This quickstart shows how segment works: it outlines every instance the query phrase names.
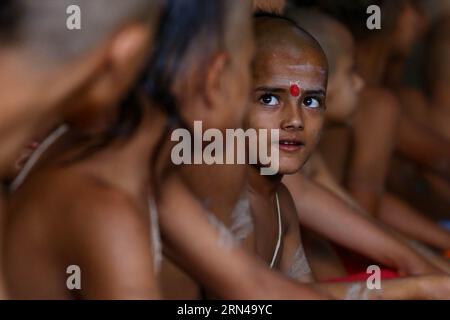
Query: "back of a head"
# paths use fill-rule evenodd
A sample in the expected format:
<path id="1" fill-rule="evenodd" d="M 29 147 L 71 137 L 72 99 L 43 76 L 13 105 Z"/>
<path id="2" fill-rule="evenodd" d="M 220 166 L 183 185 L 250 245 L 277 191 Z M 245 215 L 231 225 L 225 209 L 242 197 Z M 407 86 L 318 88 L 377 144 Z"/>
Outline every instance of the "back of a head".
<path id="1" fill-rule="evenodd" d="M 164 107 L 166 112 L 175 116 L 177 103 L 173 91 L 175 82 L 181 82 L 190 81 L 189 76 L 194 72 L 200 72 L 214 55 L 219 51 L 227 51 L 231 45 L 239 45 L 233 42 L 233 37 L 227 33 L 228 26 L 234 26 L 239 7 L 245 4 L 240 0 L 168 0 L 164 9 L 156 41 L 156 45 L 147 77 L 147 88 L 149 93 L 155 101 Z"/>
<path id="2" fill-rule="evenodd" d="M 314 9 L 302 9 L 294 8 L 287 12 L 288 17 L 295 21 L 298 25 L 304 29 L 309 33 L 317 40 L 327 56 L 329 67 L 329 73 L 331 74 L 335 71 L 338 60 L 343 54 L 351 54 L 352 36 L 345 26 L 330 16 Z"/>
<path id="3" fill-rule="evenodd" d="M 157 0 L 45 0 L 2 0 L 0 7 L 0 39 L 7 39 L 2 45 L 15 46 L 51 61 L 64 61 L 84 53 L 92 49 L 102 41 L 106 39 L 123 26 L 133 22 L 156 21 L 161 1 Z M 67 26 L 67 21 L 70 16 L 68 8 L 73 5 L 79 6 L 80 10 L 81 29 L 70 30 Z"/>

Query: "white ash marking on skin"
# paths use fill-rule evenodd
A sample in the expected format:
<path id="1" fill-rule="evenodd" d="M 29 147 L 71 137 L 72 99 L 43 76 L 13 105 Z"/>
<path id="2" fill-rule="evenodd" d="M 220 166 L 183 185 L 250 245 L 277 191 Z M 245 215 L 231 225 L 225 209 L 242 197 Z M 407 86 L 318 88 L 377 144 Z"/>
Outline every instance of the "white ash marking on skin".
<path id="1" fill-rule="evenodd" d="M 287 273 L 287 276 L 291 278 L 299 281 L 305 283 L 309 283 L 313 282 L 312 270 L 311 269 L 304 251 L 303 247 L 300 245 L 296 251 L 294 255 L 292 264 L 290 268 Z"/>
<path id="2" fill-rule="evenodd" d="M 296 65 L 292 65 L 288 66 L 288 69 L 293 70 L 296 72 L 316 72 L 324 76 L 326 75 L 326 70 L 323 68 L 307 63 L 308 64 Z"/>
<path id="3" fill-rule="evenodd" d="M 236 240 L 241 242 L 247 238 L 251 234 L 254 229 L 254 225 L 253 220 L 250 209 L 250 201 L 248 197 L 246 191 L 241 197 L 232 213 L 231 217 L 232 221 L 231 230 Z"/>
<path id="4" fill-rule="evenodd" d="M 382 289 L 376 289 L 370 290 L 367 286 L 365 282 L 361 282 L 357 283 L 351 284 L 347 291 L 345 298 L 345 300 L 372 300 L 381 299 L 382 295 Z M 374 297 L 371 293 L 374 291 L 378 294 Z"/>
<path id="5" fill-rule="evenodd" d="M 214 226 L 219 233 L 218 243 L 220 247 L 226 249 L 226 250 L 230 250 L 237 245 L 237 242 L 234 236 L 231 232 L 213 213 L 209 213 L 208 215 L 208 219 L 210 223 Z"/>

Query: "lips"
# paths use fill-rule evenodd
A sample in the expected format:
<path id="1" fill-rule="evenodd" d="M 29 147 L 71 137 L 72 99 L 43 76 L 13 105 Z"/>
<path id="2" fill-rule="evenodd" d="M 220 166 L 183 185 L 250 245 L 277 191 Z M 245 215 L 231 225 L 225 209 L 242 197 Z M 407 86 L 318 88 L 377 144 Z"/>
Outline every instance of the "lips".
<path id="1" fill-rule="evenodd" d="M 296 139 L 280 139 L 279 142 L 279 148 L 284 151 L 290 152 L 294 152 L 298 151 L 304 147 L 304 143 L 300 140 Z"/>

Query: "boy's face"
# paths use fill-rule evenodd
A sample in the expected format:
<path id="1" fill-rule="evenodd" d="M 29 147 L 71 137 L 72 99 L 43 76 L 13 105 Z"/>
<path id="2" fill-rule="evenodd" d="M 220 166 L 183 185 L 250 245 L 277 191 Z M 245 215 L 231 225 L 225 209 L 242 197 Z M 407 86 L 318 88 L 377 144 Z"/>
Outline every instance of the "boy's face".
<path id="1" fill-rule="evenodd" d="M 254 64 L 254 81 L 251 107 L 245 124 L 246 128 L 263 129 L 279 129 L 279 174 L 291 174 L 297 172 L 303 165 L 316 147 L 324 121 L 327 75 L 327 67 L 325 58 L 316 48 L 303 44 L 300 49 L 293 44 L 280 41 L 269 49 L 259 51 Z M 300 91 L 296 93 L 293 86 L 298 85 Z"/>
<path id="2" fill-rule="evenodd" d="M 151 33 L 147 25 L 134 25 L 124 29 L 109 41 L 99 45 L 97 49 L 78 57 L 59 62 L 48 61 L 44 56 L 26 48 L 0 47 L 0 177 L 3 178 L 7 171 L 18 158 L 21 152 L 30 142 L 37 133 L 48 132 L 55 126 L 63 121 L 70 121 L 87 112 L 89 106 L 96 106 L 100 109 L 114 106 L 131 84 L 146 58 Z"/>
<path id="3" fill-rule="evenodd" d="M 337 122 L 345 122 L 353 115 L 357 107 L 359 94 L 364 85 L 364 82 L 357 72 L 354 63 L 354 51 L 353 44 L 352 41 L 337 59 L 334 72 L 330 75 L 328 88 L 327 105 L 327 109 L 326 116 L 329 120 Z"/>

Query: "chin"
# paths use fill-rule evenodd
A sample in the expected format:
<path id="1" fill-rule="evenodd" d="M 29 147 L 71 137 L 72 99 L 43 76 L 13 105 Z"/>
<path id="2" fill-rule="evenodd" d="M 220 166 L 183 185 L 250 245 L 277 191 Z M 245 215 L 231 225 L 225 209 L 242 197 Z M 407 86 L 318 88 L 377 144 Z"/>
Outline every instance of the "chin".
<path id="1" fill-rule="evenodd" d="M 279 172 L 280 175 L 291 175 L 296 173 L 301 169 L 301 165 L 297 164 L 290 164 L 288 165 L 280 165 Z"/>

